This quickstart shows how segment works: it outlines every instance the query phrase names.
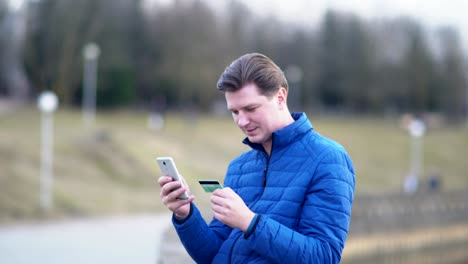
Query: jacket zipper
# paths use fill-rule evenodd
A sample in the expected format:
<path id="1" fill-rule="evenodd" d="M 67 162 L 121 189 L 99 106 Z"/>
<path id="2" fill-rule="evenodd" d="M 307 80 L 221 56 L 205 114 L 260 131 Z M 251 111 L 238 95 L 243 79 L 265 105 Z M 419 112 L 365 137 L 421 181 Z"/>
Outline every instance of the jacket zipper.
<path id="1" fill-rule="evenodd" d="M 264 191 L 266 186 L 267 176 L 269 165 L 270 160 L 270 156 L 268 156 L 267 159 L 266 167 L 264 168 L 263 181 L 263 189 L 262 193 L 259 197 L 259 200 L 263 194 Z"/>
<path id="2" fill-rule="evenodd" d="M 267 155 L 267 159 L 266 166 L 264 169 L 263 180 L 263 186 L 262 193 L 260 194 L 258 199 L 253 203 L 252 204 L 250 208 L 254 208 L 253 207 L 260 199 L 263 195 L 264 191 L 266 187 L 267 176 L 269 165 L 270 160 L 273 150 L 272 148 L 269 156 L 266 152 L 265 150 L 265 154 Z M 230 250 L 229 257 L 229 264 L 233 263 L 232 262 L 232 258 L 233 252 L 235 245 L 242 235 L 242 232 L 234 241 L 232 246 Z M 272 147 L 273 145 L 273 138 L 272 140 Z"/>
<path id="3" fill-rule="evenodd" d="M 268 155 L 265 151 L 265 153 L 267 156 L 267 160 L 266 165 L 264 169 L 263 178 L 263 185 L 262 192 L 259 196 L 257 200 L 253 203 L 252 202 L 251 208 L 253 208 L 253 207 L 260 199 L 262 197 L 266 187 L 267 179 L 267 173 L 268 173 L 270 158 L 271 160 L 272 150 L 269 156 Z"/>

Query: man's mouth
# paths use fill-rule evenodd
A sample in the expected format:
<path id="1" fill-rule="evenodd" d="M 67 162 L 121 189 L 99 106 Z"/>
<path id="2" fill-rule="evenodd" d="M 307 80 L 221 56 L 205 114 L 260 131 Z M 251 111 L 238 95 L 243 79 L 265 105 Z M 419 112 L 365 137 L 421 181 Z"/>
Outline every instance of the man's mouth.
<path id="1" fill-rule="evenodd" d="M 257 128 L 253 128 L 251 129 L 245 129 L 245 133 L 248 135 L 250 135 L 254 134 Z"/>

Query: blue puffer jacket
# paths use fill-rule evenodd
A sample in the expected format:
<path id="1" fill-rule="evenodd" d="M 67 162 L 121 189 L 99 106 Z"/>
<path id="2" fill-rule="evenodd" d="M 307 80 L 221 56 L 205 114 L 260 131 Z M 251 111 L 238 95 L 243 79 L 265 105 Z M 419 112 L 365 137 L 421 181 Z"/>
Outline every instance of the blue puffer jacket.
<path id="1" fill-rule="evenodd" d="M 335 142 L 320 135 L 314 131 L 311 124 L 304 113 L 294 113 L 293 118 L 297 121 L 273 134 L 272 152 L 269 158 L 261 145 L 250 143 L 247 139 L 243 142 L 251 146 L 252 150 L 246 152 L 231 162 L 225 180 L 225 186 L 233 189 L 253 212 L 260 215 L 258 223 L 252 233 L 247 238 L 241 230 L 230 228 L 214 218 L 208 226 L 202 218 L 197 208 L 193 203 L 190 215 L 182 223 L 173 217 L 173 223 L 180 238 L 188 252 L 196 262 L 201 263 L 339 263 L 349 227 L 355 182 L 354 167 L 344 148 Z"/>

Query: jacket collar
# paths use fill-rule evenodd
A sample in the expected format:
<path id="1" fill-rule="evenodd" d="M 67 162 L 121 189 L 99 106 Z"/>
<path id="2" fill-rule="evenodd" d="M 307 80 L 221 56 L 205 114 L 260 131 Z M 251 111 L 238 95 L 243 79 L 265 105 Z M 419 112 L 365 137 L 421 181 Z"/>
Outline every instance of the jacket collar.
<path id="1" fill-rule="evenodd" d="M 272 139 L 273 144 L 271 150 L 281 148 L 288 145 L 292 142 L 296 140 L 296 137 L 303 134 L 314 128 L 308 119 L 306 114 L 302 112 L 296 112 L 291 114 L 295 121 L 289 125 L 277 131 L 273 132 Z M 244 144 L 248 145 L 252 148 L 258 150 L 264 151 L 262 144 L 254 143 L 250 142 L 247 136 L 243 141 Z"/>

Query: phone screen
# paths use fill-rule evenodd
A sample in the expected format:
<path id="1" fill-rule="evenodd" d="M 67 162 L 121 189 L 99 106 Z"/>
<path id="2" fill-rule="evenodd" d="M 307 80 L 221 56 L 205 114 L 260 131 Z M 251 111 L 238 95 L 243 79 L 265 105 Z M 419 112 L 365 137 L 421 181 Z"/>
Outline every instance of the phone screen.
<path id="1" fill-rule="evenodd" d="M 215 180 L 199 180 L 200 185 L 201 185 L 205 192 L 209 193 L 213 192 L 217 189 L 221 189 L 223 188 L 219 181 Z"/>

